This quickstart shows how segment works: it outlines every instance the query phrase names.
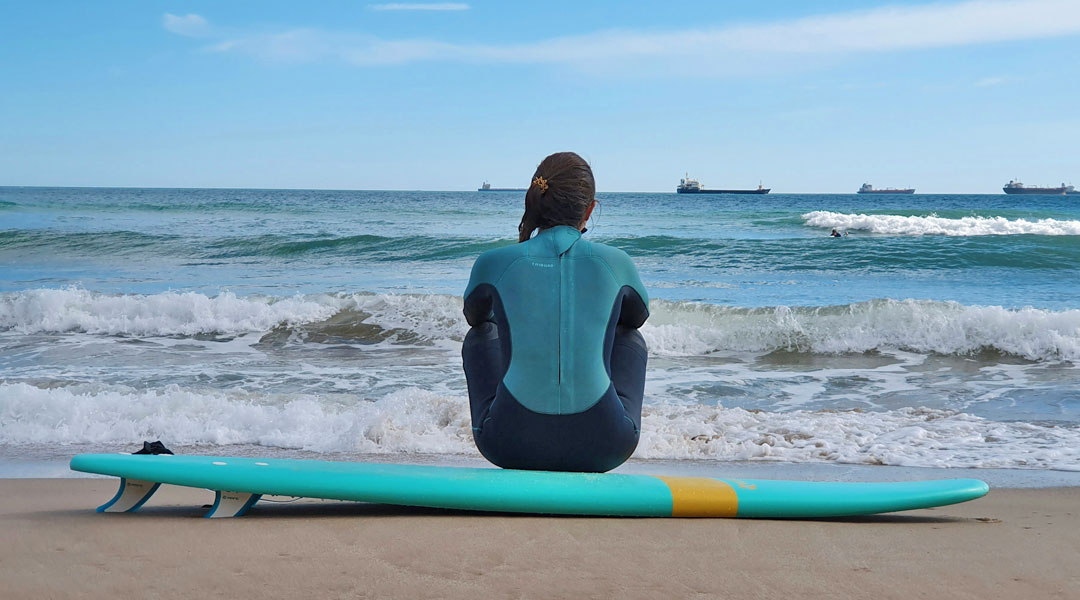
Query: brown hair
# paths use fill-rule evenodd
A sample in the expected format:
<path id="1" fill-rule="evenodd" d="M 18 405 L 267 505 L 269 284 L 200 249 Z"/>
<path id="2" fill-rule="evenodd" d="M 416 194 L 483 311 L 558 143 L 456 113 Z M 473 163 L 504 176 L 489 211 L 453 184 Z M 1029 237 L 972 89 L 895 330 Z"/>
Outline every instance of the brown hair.
<path id="1" fill-rule="evenodd" d="M 595 198 L 595 181 L 590 167 L 584 159 L 572 152 L 559 152 L 546 157 L 537 167 L 525 197 L 525 210 L 519 226 L 519 242 L 527 241 L 537 228 L 544 229 L 560 225 L 579 227 Z"/>

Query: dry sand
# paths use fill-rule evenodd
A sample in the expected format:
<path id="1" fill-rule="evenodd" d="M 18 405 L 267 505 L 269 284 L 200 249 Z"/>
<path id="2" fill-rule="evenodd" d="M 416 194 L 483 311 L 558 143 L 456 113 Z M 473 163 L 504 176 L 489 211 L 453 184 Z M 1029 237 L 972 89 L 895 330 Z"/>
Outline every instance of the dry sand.
<path id="1" fill-rule="evenodd" d="M 513 516 L 314 501 L 285 504 L 260 503 L 243 518 L 207 520 L 199 506 L 213 500 L 211 492 L 166 486 L 137 514 L 95 514 L 92 509 L 115 493 L 116 479 L 0 480 L 0 599 L 84 598 L 301 598 L 820 598 L 1008 598 L 1013 599 L 1080 598 L 1080 488 L 992 490 L 988 497 L 961 505 L 856 519 L 802 521 L 588 518 Z"/>

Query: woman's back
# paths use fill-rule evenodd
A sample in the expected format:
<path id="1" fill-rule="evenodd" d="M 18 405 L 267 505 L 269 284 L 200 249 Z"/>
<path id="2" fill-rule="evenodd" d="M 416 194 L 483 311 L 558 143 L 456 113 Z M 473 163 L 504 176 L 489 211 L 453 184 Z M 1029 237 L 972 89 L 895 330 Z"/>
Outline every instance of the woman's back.
<path id="1" fill-rule="evenodd" d="M 581 232 L 565 225 L 544 230 L 527 242 L 486 252 L 476 261 L 466 293 L 465 315 L 472 326 L 492 316 L 500 327 L 505 326 L 510 346 L 510 361 L 501 383 L 527 409 L 542 414 L 571 414 L 583 412 L 594 405 L 611 386 L 609 359 L 616 325 L 639 328 L 648 315 L 647 294 L 629 257 L 621 250 L 581 239 Z"/>

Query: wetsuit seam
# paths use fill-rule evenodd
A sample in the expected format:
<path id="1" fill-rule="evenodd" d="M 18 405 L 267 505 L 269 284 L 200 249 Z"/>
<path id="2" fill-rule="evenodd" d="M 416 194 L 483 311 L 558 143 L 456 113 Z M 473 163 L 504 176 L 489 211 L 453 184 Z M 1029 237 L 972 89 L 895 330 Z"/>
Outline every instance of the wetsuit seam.
<path id="1" fill-rule="evenodd" d="M 527 255 L 515 259 L 508 264 L 506 266 L 492 284 L 496 288 L 501 281 L 501 280 L 507 273 L 513 265 L 514 266 L 518 262 L 530 257 Z"/>
<path id="2" fill-rule="evenodd" d="M 494 418 L 490 416 L 485 416 L 481 423 L 479 428 L 475 426 L 471 429 L 476 433 L 482 433 L 487 424 Z M 491 404 L 494 405 L 494 399 Z M 490 406 L 489 411 L 490 413 Z"/>
<path id="3" fill-rule="evenodd" d="M 587 258 L 594 258 L 600 262 L 606 269 L 609 274 L 616 285 L 620 285 L 621 288 L 622 286 L 619 279 L 615 274 L 614 271 L 608 262 L 602 257 L 593 255 Z"/>
<path id="4" fill-rule="evenodd" d="M 587 411 L 595 406 L 601 401 L 607 393 L 607 390 L 587 406 L 580 410 L 570 413 L 551 413 L 534 410 L 520 401 L 514 393 L 507 387 L 508 397 L 514 401 L 521 408 L 526 411 L 537 415 L 552 416 L 576 415 Z M 609 380 L 609 390 L 613 385 Z M 493 417 L 487 417 L 484 422 L 491 419 Z M 492 405 L 495 405 L 493 400 Z M 506 387 L 504 382 L 504 387 Z"/>

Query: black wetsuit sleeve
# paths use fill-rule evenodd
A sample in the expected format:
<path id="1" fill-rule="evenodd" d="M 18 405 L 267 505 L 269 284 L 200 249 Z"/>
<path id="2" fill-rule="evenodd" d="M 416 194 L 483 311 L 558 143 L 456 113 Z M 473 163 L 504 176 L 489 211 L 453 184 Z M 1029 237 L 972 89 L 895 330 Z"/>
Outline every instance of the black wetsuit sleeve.
<path id="1" fill-rule="evenodd" d="M 649 310 L 646 302 L 632 286 L 624 286 L 622 289 L 622 301 L 621 310 L 618 323 L 624 326 L 636 329 L 641 327 L 649 316 Z"/>
<path id="2" fill-rule="evenodd" d="M 464 299 L 464 307 L 463 312 L 468 323 L 472 328 L 487 321 L 493 320 L 492 305 L 492 297 L 490 284 L 483 284 L 473 289 L 471 293 Z"/>
<path id="3" fill-rule="evenodd" d="M 499 276 L 494 270 L 498 263 L 493 264 L 489 253 L 483 253 L 473 264 L 468 285 L 464 294 L 463 313 L 469 325 L 475 327 L 485 322 L 493 320 L 492 310 L 493 306 L 493 294 L 495 289 L 492 284 Z"/>

